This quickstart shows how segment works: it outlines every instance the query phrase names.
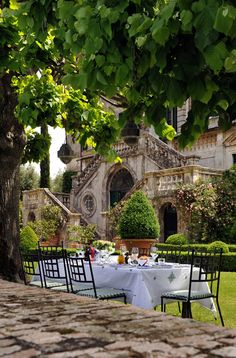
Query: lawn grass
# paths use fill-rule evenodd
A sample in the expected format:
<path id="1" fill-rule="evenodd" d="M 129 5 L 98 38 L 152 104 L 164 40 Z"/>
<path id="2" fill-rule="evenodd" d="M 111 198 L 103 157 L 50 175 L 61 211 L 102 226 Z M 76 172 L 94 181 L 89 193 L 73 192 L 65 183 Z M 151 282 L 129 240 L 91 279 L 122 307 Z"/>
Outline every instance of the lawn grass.
<path id="1" fill-rule="evenodd" d="M 225 327 L 232 328 L 236 328 L 236 272 L 222 272 L 221 275 L 219 301 L 224 321 Z M 207 309 L 197 303 L 192 303 L 192 311 L 193 319 L 200 321 L 211 323 L 221 326 L 219 315 L 217 315 L 217 320 L 215 320 L 213 314 Z M 177 316 L 182 315 L 178 311 L 178 307 L 176 302 L 167 305 L 166 309 L 166 313 Z M 160 311 L 160 306 L 158 306 L 156 310 Z"/>

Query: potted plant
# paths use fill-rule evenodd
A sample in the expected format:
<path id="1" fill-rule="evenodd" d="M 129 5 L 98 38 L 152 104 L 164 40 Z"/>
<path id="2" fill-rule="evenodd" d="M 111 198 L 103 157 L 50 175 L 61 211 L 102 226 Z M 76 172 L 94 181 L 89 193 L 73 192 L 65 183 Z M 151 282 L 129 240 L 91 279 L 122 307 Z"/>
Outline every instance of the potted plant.
<path id="1" fill-rule="evenodd" d="M 140 255 L 150 255 L 150 247 L 157 241 L 160 234 L 160 226 L 155 212 L 153 207 L 151 203 L 145 194 L 141 191 L 136 191 L 128 200 L 125 205 L 121 213 L 119 221 L 119 233 L 121 238 L 129 251 L 130 252 L 133 247 L 138 247 Z"/>
<path id="2" fill-rule="evenodd" d="M 81 246 L 85 249 L 91 242 L 94 238 L 95 233 L 96 229 L 96 225 L 92 224 L 89 224 L 85 226 L 79 225 L 69 225 L 68 228 L 70 247 L 75 248 L 80 248 Z"/>

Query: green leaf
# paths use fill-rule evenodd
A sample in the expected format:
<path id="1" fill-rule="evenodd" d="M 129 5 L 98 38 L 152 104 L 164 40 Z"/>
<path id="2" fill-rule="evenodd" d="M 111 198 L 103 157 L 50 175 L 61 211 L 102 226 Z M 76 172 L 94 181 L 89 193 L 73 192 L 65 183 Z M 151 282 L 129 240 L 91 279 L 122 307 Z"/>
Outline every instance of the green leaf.
<path id="1" fill-rule="evenodd" d="M 84 47 L 88 55 L 94 54 L 98 52 L 101 48 L 103 44 L 103 42 L 102 38 L 97 38 L 87 37 Z"/>
<path id="2" fill-rule="evenodd" d="M 171 106 L 177 106 L 181 107 L 183 105 L 185 98 L 181 96 L 182 91 L 183 92 L 181 83 L 173 78 L 171 78 L 170 81 L 169 81 L 166 89 L 167 93 L 167 97 L 169 101 Z"/>
<path id="3" fill-rule="evenodd" d="M 104 5 L 102 5 L 99 10 L 101 18 L 106 18 L 110 16 L 111 12 L 111 8 L 109 8 Z"/>
<path id="4" fill-rule="evenodd" d="M 127 81 L 127 77 L 129 73 L 129 69 L 127 65 L 126 64 L 122 64 L 122 65 L 118 67 L 118 69 L 116 73 L 115 80 L 115 82 L 118 86 L 122 84 L 122 85 Z"/>
<path id="5" fill-rule="evenodd" d="M 169 1 L 165 6 L 164 5 L 160 13 L 160 17 L 166 21 L 164 22 L 168 22 L 168 20 L 172 17 L 176 3 L 178 1 L 174 0 Z"/>
<path id="6" fill-rule="evenodd" d="M 187 10 L 183 10 L 180 14 L 180 19 L 181 17 L 182 24 L 181 26 L 184 31 L 191 31 L 192 29 L 192 21 L 193 15 L 191 11 Z"/>
<path id="7" fill-rule="evenodd" d="M 193 2 L 192 6 L 192 10 L 193 12 L 198 13 L 202 11 L 206 6 L 206 4 L 205 0 L 201 0 Z"/>
<path id="8" fill-rule="evenodd" d="M 112 32 L 111 23 L 108 21 L 103 21 L 102 24 L 102 26 L 104 30 L 107 35 L 109 40 L 112 39 Z"/>
<path id="9" fill-rule="evenodd" d="M 84 19 L 80 19 L 80 20 L 75 22 L 74 25 L 75 28 L 79 35 L 83 35 L 86 34 L 87 31 L 89 26 L 89 22 L 88 19 L 84 18 L 86 19 L 82 18 Z"/>
<path id="10" fill-rule="evenodd" d="M 89 6 L 82 7 L 78 10 L 76 12 L 74 15 L 76 19 L 80 20 L 84 18 L 88 18 L 92 15 L 93 11 L 93 9 L 88 5 Z"/>
<path id="11" fill-rule="evenodd" d="M 129 36 L 131 37 L 135 35 L 138 31 L 138 29 L 141 24 L 143 19 L 142 18 L 141 14 L 135 14 L 133 15 L 128 17 L 127 21 L 130 26 L 128 30 Z"/>
<path id="12" fill-rule="evenodd" d="M 25 92 L 23 93 L 19 96 L 19 102 L 20 104 L 24 104 L 29 105 L 30 103 L 30 99 L 31 95 L 30 97 L 29 93 Z"/>
<path id="13" fill-rule="evenodd" d="M 99 67 L 100 67 L 104 64 L 105 60 L 105 56 L 101 55 L 97 55 L 95 59 L 98 66 Z"/>
<path id="14" fill-rule="evenodd" d="M 222 68 L 223 67 L 225 58 L 227 54 L 227 50 L 224 42 L 222 41 L 215 45 L 216 44 L 207 47 L 204 51 L 204 55 L 206 62 L 212 70 L 216 73 L 218 73 Z"/>
<path id="15" fill-rule="evenodd" d="M 170 33 L 168 27 L 164 26 L 159 29 L 155 29 L 152 33 L 152 35 L 154 39 L 158 44 L 163 45 L 165 44 L 169 37 Z"/>
<path id="16" fill-rule="evenodd" d="M 199 100 L 202 102 L 207 104 L 210 100 L 212 97 L 213 93 L 219 89 L 219 88 L 216 84 L 210 77 L 206 77 L 205 81 L 206 87 L 205 91 L 202 93 L 202 97 Z"/>
<path id="17" fill-rule="evenodd" d="M 88 77 L 87 73 L 79 73 L 77 79 L 77 88 L 78 88 L 82 91 L 87 88 L 88 78 Z"/>
<path id="18" fill-rule="evenodd" d="M 235 49 L 231 51 L 230 56 L 225 59 L 225 63 L 224 64 L 226 71 L 231 73 L 232 72 L 236 72 L 236 49 Z"/>
<path id="19" fill-rule="evenodd" d="M 143 46 L 147 39 L 147 36 L 140 36 L 136 38 L 135 42 L 140 49 L 142 46 Z"/>
<path id="20" fill-rule="evenodd" d="M 226 100 L 222 100 L 224 99 L 221 100 L 216 104 L 226 111 L 229 105 L 228 101 Z"/>
<path id="21" fill-rule="evenodd" d="M 62 1 L 64 2 L 59 2 L 58 5 L 59 11 L 59 15 L 62 20 L 66 20 L 69 16 L 74 14 L 75 10 L 75 5 L 74 1 Z"/>
<path id="22" fill-rule="evenodd" d="M 99 82 L 104 85 L 107 85 L 108 84 L 105 78 L 101 72 L 102 71 L 97 71 L 96 77 L 98 82 Z"/>
<path id="23" fill-rule="evenodd" d="M 176 135 L 176 131 L 175 130 L 172 126 L 167 124 L 167 122 L 165 118 L 164 118 L 159 121 L 155 123 L 154 123 L 153 127 L 154 125 L 155 132 L 163 138 L 165 138 L 169 140 L 173 140 Z"/>
<path id="24" fill-rule="evenodd" d="M 205 91 L 205 83 L 198 77 L 194 77 L 190 83 L 188 85 L 188 90 L 192 99 L 199 100 L 201 99 L 203 94 Z"/>
<path id="25" fill-rule="evenodd" d="M 230 31 L 231 29 L 236 16 L 236 8 L 225 4 L 219 8 L 217 12 L 215 21 L 214 25 L 214 29 L 227 35 Z"/>

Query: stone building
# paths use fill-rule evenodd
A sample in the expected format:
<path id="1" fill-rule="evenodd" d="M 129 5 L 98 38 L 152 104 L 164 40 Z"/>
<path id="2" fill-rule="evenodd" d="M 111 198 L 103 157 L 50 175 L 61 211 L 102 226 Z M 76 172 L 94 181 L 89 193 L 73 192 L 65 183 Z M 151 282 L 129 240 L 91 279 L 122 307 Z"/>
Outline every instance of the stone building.
<path id="1" fill-rule="evenodd" d="M 209 128 L 192 147 L 178 152 L 177 142 L 165 143 L 157 137 L 152 129 L 140 128 L 135 141 L 131 145 L 127 144 L 124 138 L 114 145 L 118 155 L 122 158 L 122 163 L 109 163 L 88 148 L 82 148 L 80 144 L 75 144 L 70 137 L 67 137 L 67 143 L 59 153 L 59 157 L 67 163 L 67 170 L 75 172 L 72 182 L 72 189 L 69 195 L 57 194 L 57 200 L 67 207 L 72 216 L 77 212 L 83 224 L 90 223 L 96 224 L 98 236 L 104 239 L 109 237 L 111 230 L 107 214 L 109 210 L 113 206 L 126 195 L 127 196 L 135 190 L 142 189 L 151 200 L 159 218 L 161 229 L 161 236 L 160 241 L 164 241 L 170 234 L 177 232 L 185 232 L 187 218 L 183 218 L 182 214 L 178 211 L 173 193 L 178 183 L 192 183 L 200 178 L 205 179 L 215 175 L 219 175 L 226 169 L 236 162 L 236 126 L 224 133 L 217 127 L 217 118 L 210 118 Z M 188 101 L 183 107 L 168 112 L 168 120 L 179 134 L 182 125 L 185 121 L 190 103 Z M 30 212 L 28 208 L 28 199 L 31 192 L 24 192 L 25 223 L 29 218 Z"/>

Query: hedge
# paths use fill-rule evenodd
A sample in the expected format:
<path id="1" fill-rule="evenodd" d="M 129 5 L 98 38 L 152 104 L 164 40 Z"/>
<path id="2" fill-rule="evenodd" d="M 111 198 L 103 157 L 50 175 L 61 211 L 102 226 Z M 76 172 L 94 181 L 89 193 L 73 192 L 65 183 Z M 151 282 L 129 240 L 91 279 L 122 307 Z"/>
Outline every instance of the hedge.
<path id="1" fill-rule="evenodd" d="M 181 245 L 181 250 L 184 251 L 188 251 L 188 248 L 193 249 L 195 249 L 199 251 L 207 251 L 207 249 L 210 244 L 210 243 L 208 244 L 195 244 Z M 163 243 L 159 243 L 155 245 L 161 250 L 165 249 L 172 250 L 173 250 L 179 247 L 179 245 L 175 245 Z M 231 244 L 227 244 L 230 252 L 236 252 L 236 245 Z"/>
<path id="2" fill-rule="evenodd" d="M 236 272 L 236 252 L 230 252 L 222 255 L 222 266 L 221 271 L 228 272 Z M 181 247 L 180 262 L 181 263 L 187 262 L 186 261 L 188 253 L 186 249 L 190 248 L 190 250 L 194 248 L 196 249 L 200 247 L 201 249 L 206 251 L 206 249 L 207 245 L 199 245 L 196 244 L 192 245 L 185 245 Z M 157 244 L 157 247 L 161 250 L 165 251 L 175 250 L 179 248 L 179 246 L 173 245 L 161 244 Z"/>

